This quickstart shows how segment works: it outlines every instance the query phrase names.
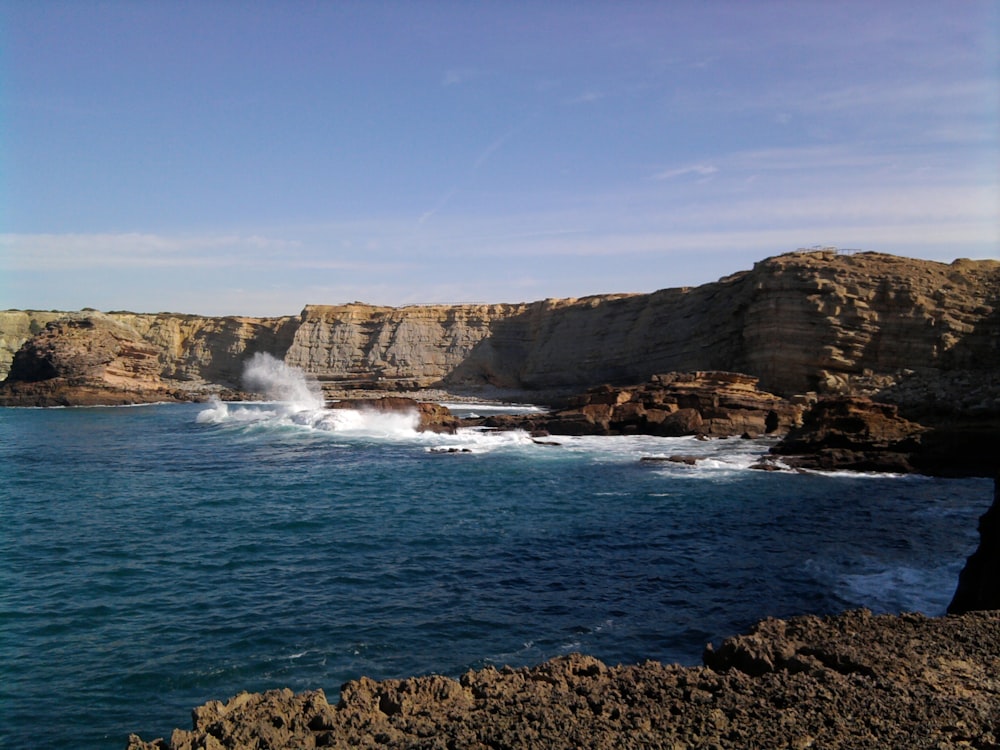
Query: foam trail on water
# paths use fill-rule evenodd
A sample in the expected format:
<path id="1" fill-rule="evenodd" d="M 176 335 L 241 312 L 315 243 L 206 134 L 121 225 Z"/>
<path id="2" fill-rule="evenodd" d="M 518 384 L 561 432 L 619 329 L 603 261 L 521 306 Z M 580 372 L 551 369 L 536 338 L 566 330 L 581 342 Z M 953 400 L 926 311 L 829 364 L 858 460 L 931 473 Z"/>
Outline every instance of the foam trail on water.
<path id="1" fill-rule="evenodd" d="M 318 383 L 308 380 L 304 372 L 299 368 L 292 367 L 266 353 L 256 353 L 244 366 L 243 383 L 248 389 L 261 394 L 270 400 L 285 402 L 295 411 L 320 410 L 324 408 L 324 399 Z"/>

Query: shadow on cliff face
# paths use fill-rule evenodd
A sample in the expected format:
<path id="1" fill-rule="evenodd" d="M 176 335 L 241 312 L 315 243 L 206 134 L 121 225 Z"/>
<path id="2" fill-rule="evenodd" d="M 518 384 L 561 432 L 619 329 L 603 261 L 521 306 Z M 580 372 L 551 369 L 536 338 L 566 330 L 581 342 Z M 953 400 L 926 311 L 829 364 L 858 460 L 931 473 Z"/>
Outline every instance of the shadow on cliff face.
<path id="1" fill-rule="evenodd" d="M 733 364 L 742 361 L 743 347 L 744 273 L 691 289 L 665 289 L 650 294 L 536 302 L 525 312 L 493 323 L 491 335 L 478 343 L 458 366 L 439 383 L 447 387 L 489 386 L 502 389 L 579 391 L 603 383 L 624 385 L 642 383 L 655 374 L 669 371 L 734 370 Z"/>

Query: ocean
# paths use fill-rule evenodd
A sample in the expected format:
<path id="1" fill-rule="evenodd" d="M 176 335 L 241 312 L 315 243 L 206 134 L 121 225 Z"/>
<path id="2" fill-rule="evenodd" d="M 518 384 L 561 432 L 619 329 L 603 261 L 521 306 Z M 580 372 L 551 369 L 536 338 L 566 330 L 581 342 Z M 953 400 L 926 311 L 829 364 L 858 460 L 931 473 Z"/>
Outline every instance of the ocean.
<path id="1" fill-rule="evenodd" d="M 527 434 L 467 430 L 455 435 L 419 434 L 408 416 L 325 410 L 301 375 L 273 365 L 258 372 L 257 386 L 279 401 L 68 409 L 0 409 L 0 748 L 124 748 L 129 731 L 150 739 L 190 725 L 190 708 L 246 690 L 323 688 L 333 702 L 343 681 L 366 675 L 379 679 L 433 673 L 453 676 L 488 665 L 530 665 L 577 650 L 614 664 L 653 660 L 697 664 L 705 644 L 743 631 L 759 619 L 867 607 L 877 612 L 944 613 L 965 559 L 977 545 L 976 521 L 993 498 L 991 481 L 913 476 L 759 472 L 747 468 L 773 444 L 767 440 L 626 437 L 558 437 L 535 443 Z M 458 414 L 529 408 L 483 404 L 452 404 Z M 639 459 L 676 454 L 700 457 L 695 466 Z"/>

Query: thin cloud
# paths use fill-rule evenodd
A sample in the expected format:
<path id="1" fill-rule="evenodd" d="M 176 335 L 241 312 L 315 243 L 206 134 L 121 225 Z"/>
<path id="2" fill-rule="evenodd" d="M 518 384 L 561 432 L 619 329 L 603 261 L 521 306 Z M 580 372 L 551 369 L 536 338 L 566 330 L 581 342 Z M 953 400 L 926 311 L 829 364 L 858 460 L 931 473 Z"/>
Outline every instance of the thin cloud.
<path id="1" fill-rule="evenodd" d="M 593 103 L 605 98 L 606 94 L 596 91 L 587 91 L 577 96 L 567 100 L 567 104 L 586 104 Z"/>
<path id="2" fill-rule="evenodd" d="M 451 188 L 435 205 L 435 206 L 421 215 L 418 220 L 418 225 L 422 225 L 429 219 L 445 207 L 451 200 L 457 192 L 457 188 Z"/>
<path id="3" fill-rule="evenodd" d="M 453 86 L 465 83 L 476 78 L 480 75 L 479 71 L 473 68 L 459 68 L 455 69 L 450 69 L 445 72 L 442 78 L 441 84 L 446 87 Z"/>
<path id="4" fill-rule="evenodd" d="M 710 177 L 718 172 L 718 168 L 712 165 L 702 164 L 695 165 L 667 170 L 653 175 L 652 179 L 657 180 L 669 180 L 689 175 L 696 175 L 702 177 Z"/>
<path id="5" fill-rule="evenodd" d="M 255 263 L 269 258 L 282 259 L 289 251 L 298 249 L 302 244 L 296 241 L 272 239 L 258 235 L 160 235 L 149 233 L 101 233 L 87 234 L 0 234 L 0 252 L 9 271 L 53 270 L 60 271 L 98 267 L 199 268 L 221 267 L 236 263 Z"/>
<path id="6" fill-rule="evenodd" d="M 473 164 L 473 169 L 479 169 L 517 133 L 523 126 L 518 126 L 508 131 L 498 138 L 479 154 Z"/>

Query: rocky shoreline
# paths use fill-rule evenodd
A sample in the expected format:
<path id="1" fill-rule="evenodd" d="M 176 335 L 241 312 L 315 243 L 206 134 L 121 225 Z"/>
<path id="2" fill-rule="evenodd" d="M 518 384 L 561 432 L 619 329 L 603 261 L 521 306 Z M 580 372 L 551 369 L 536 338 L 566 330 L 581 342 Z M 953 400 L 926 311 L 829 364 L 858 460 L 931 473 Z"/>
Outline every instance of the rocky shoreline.
<path id="1" fill-rule="evenodd" d="M 192 730 L 175 729 L 168 741 L 129 737 L 128 750 L 347 748 L 670 748 L 997 748 L 1000 735 L 1000 612 L 979 612 L 940 618 L 917 615 L 877 616 L 863 610 L 826 618 L 809 617 L 762 621 L 748 634 L 728 639 L 717 649 L 707 648 L 701 668 L 649 663 L 611 667 L 583 654 L 560 657 L 531 668 L 470 671 L 457 680 L 437 675 L 379 682 L 364 678 L 343 685 L 338 703 L 331 706 L 322 690 L 294 694 L 289 689 L 234 696 L 224 704 L 215 700 L 193 710 Z"/>

